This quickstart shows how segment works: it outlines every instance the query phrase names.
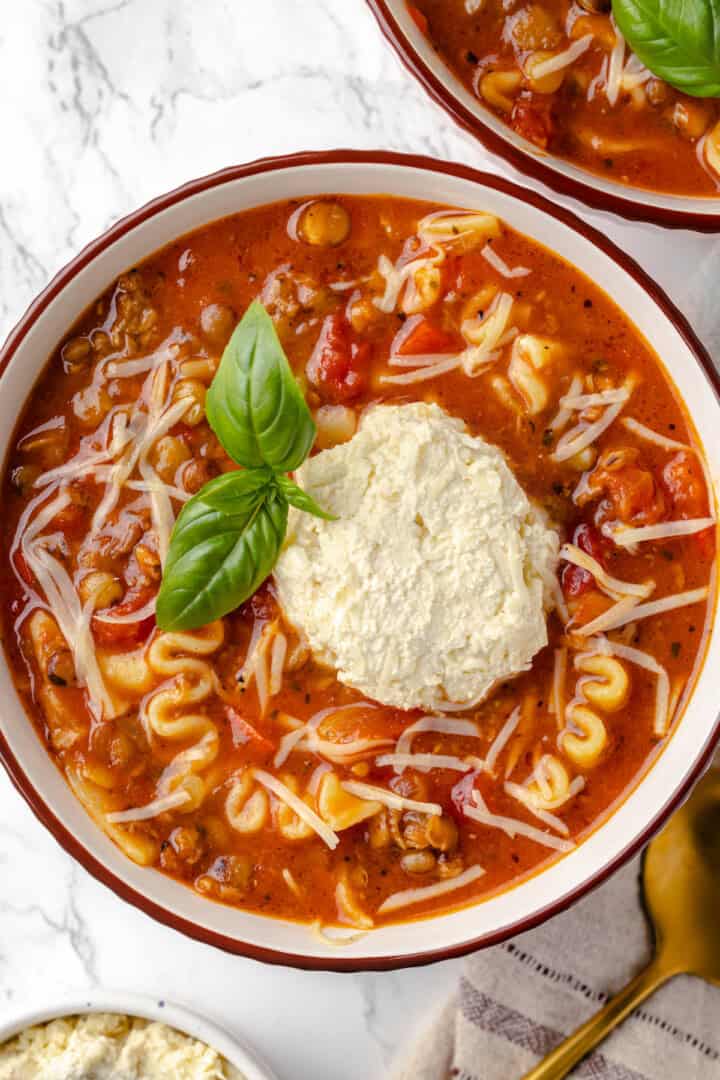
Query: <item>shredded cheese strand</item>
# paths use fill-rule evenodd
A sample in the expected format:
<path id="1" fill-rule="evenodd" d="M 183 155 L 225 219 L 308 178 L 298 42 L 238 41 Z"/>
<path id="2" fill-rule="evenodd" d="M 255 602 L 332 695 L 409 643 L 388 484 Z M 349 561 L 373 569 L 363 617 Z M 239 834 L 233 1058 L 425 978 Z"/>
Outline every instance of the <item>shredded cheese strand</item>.
<path id="1" fill-rule="evenodd" d="M 568 650 L 564 646 L 554 650 L 554 662 L 552 692 L 551 703 L 551 712 L 557 717 L 559 722 L 564 715 L 565 704 L 564 697 L 564 693 L 567 671 L 567 662 Z"/>
<path id="2" fill-rule="evenodd" d="M 573 850 L 575 846 L 572 842 L 552 835 L 517 819 L 491 813 L 477 791 L 473 791 L 473 796 L 478 805 L 472 806 L 465 804 L 463 808 L 464 815 L 488 827 L 496 828 L 504 832 L 512 839 L 521 835 L 542 845 L 563 852 L 567 852 Z"/>
<path id="3" fill-rule="evenodd" d="M 520 707 L 518 705 L 510 714 L 492 743 L 485 758 L 485 772 L 494 773 L 495 766 L 501 753 L 514 733 L 519 723 L 521 715 Z"/>
<path id="4" fill-rule="evenodd" d="M 381 767 L 388 766 L 395 767 L 396 771 L 402 772 L 406 767 L 411 767 L 423 772 L 428 772 L 435 768 L 448 769 L 463 772 L 470 771 L 472 765 L 456 756 L 431 753 L 390 753 L 382 755 L 375 759 L 375 764 Z"/>
<path id="5" fill-rule="evenodd" d="M 606 408 L 602 416 L 596 421 L 585 427 L 579 426 L 564 434 L 558 442 L 552 456 L 553 460 L 560 462 L 565 461 L 589 446 L 610 427 L 622 410 L 631 393 L 627 390 L 626 395 L 622 400 Z"/>
<path id="6" fill-rule="evenodd" d="M 308 805 L 284 784 L 271 774 L 261 769 L 256 768 L 252 770 L 254 778 L 265 787 L 281 801 L 290 807 L 296 815 L 315 831 L 331 850 L 335 849 L 339 843 L 339 837 Z"/>
<path id="7" fill-rule="evenodd" d="M 357 781 L 343 781 L 342 786 L 348 793 L 370 801 L 374 800 L 392 809 L 403 810 L 411 810 L 436 815 L 442 815 L 442 808 L 438 803 L 425 802 L 409 799 L 383 788 Z"/>
<path id="8" fill-rule="evenodd" d="M 533 79 L 540 79 L 570 65 L 588 49 L 593 40 L 593 34 L 587 34 L 580 38 L 566 49 L 542 62 L 533 65 L 532 74 Z"/>
<path id="9" fill-rule="evenodd" d="M 462 359 L 461 355 L 448 356 L 445 360 L 432 365 L 421 366 L 416 370 L 405 372 L 401 374 L 383 374 L 379 377 L 381 382 L 399 385 L 405 385 L 427 380 L 449 372 L 459 367 Z"/>
<path id="10" fill-rule="evenodd" d="M 532 272 L 529 268 L 522 266 L 517 266 L 511 269 L 498 254 L 490 243 L 486 243 L 480 253 L 494 270 L 495 269 L 501 276 L 509 279 L 523 277 L 528 275 Z"/>
<path id="11" fill-rule="evenodd" d="M 504 791 L 513 798 L 520 802 L 526 809 L 545 824 L 554 829 L 563 836 L 569 836 L 569 828 L 558 816 L 536 806 L 529 791 L 521 785 L 507 780 L 504 784 Z"/>
<path id="12" fill-rule="evenodd" d="M 633 596 L 643 599 L 650 595 L 654 589 L 655 584 L 652 580 L 644 583 L 634 583 L 615 578 L 607 573 L 598 561 L 575 545 L 567 542 L 561 549 L 560 558 L 586 570 L 593 575 L 597 583 L 608 595 L 617 600 L 624 596 Z"/>
<path id="13" fill-rule="evenodd" d="M 646 441 L 668 450 L 694 450 L 691 446 L 663 435 L 646 426 L 634 418 L 626 417 L 621 422 L 625 428 Z"/>
<path id="14" fill-rule="evenodd" d="M 572 417 L 573 410 L 562 405 L 563 397 L 560 400 L 560 408 L 548 426 L 551 431 L 555 432 L 563 430 L 567 425 Z M 583 385 L 582 377 L 576 372 L 573 376 L 566 398 L 571 398 L 579 395 Z"/>
<path id="15" fill-rule="evenodd" d="M 145 806 L 121 811 L 107 813 L 104 817 L 106 821 L 112 824 L 122 824 L 148 820 L 170 810 L 175 809 L 190 800 L 191 796 L 185 789 L 181 788 L 166 795 L 161 796 Z"/>
<path id="16" fill-rule="evenodd" d="M 470 884 L 484 875 L 485 871 L 479 864 L 475 864 L 456 877 L 430 885 L 406 889 L 390 895 L 378 908 L 378 914 L 385 914 L 400 908 L 423 902 L 462 888 Z"/>
<path id="17" fill-rule="evenodd" d="M 402 733 L 396 743 L 395 752 L 399 754 L 409 754 L 415 736 L 424 732 L 433 732 L 479 738 L 479 731 L 477 726 L 473 721 L 437 716 L 425 716 L 407 727 Z"/>
<path id="18" fill-rule="evenodd" d="M 584 636 L 617 629 L 629 622 L 633 622 L 704 601 L 710 592 L 707 586 L 674 594 L 638 605 L 633 597 L 627 597 L 620 601 L 601 615 L 580 627 L 574 628 L 575 633 Z"/>
<path id="19" fill-rule="evenodd" d="M 602 532 L 611 539 L 617 546 L 626 547 L 639 543 L 690 535 L 704 530 L 711 527 L 715 524 L 715 519 L 711 517 L 705 517 L 696 519 L 683 519 L 646 526 L 632 527 L 615 527 L 603 526 Z"/>

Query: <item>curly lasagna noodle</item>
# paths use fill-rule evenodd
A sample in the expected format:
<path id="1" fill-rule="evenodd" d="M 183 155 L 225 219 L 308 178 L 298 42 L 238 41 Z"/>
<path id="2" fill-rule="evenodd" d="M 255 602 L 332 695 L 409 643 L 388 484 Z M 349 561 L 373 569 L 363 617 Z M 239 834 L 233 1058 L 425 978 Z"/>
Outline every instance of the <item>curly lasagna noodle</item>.
<path id="1" fill-rule="evenodd" d="M 76 323 L 51 358 L 20 419 L 4 477 L 3 636 L 20 695 L 49 752 L 94 820 L 135 862 L 183 881 L 208 898 L 281 917 L 368 930 L 387 921 L 440 912 L 494 893 L 574 848 L 638 779 L 673 728 L 703 653 L 715 557 L 714 503 L 693 428 L 659 360 L 620 311 L 574 268 L 490 215 L 383 197 L 326 197 L 253 209 L 182 238 L 121 277 Z M 235 324 L 255 298 L 269 313 L 317 426 L 316 445 L 295 479 L 335 517 L 327 521 L 293 510 L 276 570 L 243 606 L 206 626 L 172 633 L 156 627 L 155 603 L 177 513 L 207 481 L 235 468 L 206 421 L 205 397 Z"/>
<path id="2" fill-rule="evenodd" d="M 611 14 L 611 0 L 407 0 L 410 15 L 454 74 L 480 102 L 536 150 L 548 152 L 610 180 L 642 189 L 688 196 L 717 196 L 720 185 L 720 106 L 716 98 L 693 97 L 678 91 L 651 73 L 630 50 Z"/>

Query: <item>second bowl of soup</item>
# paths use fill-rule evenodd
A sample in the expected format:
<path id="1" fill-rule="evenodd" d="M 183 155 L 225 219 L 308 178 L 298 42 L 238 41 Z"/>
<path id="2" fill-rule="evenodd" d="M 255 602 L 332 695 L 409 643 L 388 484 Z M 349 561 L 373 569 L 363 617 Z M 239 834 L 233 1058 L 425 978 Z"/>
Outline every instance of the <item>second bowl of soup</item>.
<path id="1" fill-rule="evenodd" d="M 614 19 L 609 0 L 532 0 L 509 4 L 496 0 L 369 0 L 382 28 L 408 67 L 444 107 L 473 134 L 520 169 L 559 191 L 596 207 L 661 224 L 715 231 L 720 227 L 720 106 L 716 97 L 690 96 L 654 75 L 631 50 Z M 690 70 L 694 57 L 679 48 L 678 68 Z"/>

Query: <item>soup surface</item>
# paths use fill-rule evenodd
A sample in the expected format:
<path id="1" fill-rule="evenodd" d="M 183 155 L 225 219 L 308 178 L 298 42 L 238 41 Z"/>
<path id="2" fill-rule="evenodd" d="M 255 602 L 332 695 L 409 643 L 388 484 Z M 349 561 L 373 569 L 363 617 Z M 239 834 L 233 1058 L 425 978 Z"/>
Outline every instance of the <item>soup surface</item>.
<path id="1" fill-rule="evenodd" d="M 19 421 L 4 474 L 2 609 L 8 658 L 27 711 L 57 764 L 88 811 L 132 860 L 184 881 L 209 898 L 267 914 L 362 928 L 439 911 L 488 896 L 527 876 L 579 843 L 636 781 L 670 731 L 702 654 L 716 541 L 702 459 L 677 394 L 650 348 L 610 299 L 570 265 L 490 215 L 391 198 L 343 196 L 265 206 L 222 220 L 178 240 L 119 278 L 78 321 L 50 359 Z M 293 517 L 277 570 L 242 607 L 196 630 L 160 631 L 154 609 L 173 520 L 182 505 L 210 479 L 236 468 L 206 420 L 205 396 L 236 322 L 255 298 L 266 306 L 318 428 L 315 447 L 300 473 L 319 502 L 333 498 L 337 522 Z M 437 527 L 397 495 L 378 495 L 374 558 L 363 564 L 363 510 L 349 532 L 347 470 L 327 464 L 362 460 L 364 440 L 377 439 L 366 491 L 392 469 L 383 432 L 396 417 L 413 420 L 396 453 L 409 453 L 415 430 L 433 432 L 407 472 L 408 491 L 438 500 L 455 545 L 469 550 L 489 494 L 465 499 L 462 523 L 450 485 L 436 480 L 432 454 L 439 437 L 461 442 L 453 484 L 476 457 L 492 462 L 486 491 L 510 493 L 496 513 L 510 528 L 486 580 L 484 540 L 463 570 L 462 587 L 451 577 L 458 557 L 420 567 L 431 586 L 402 594 L 403 566 L 383 621 L 359 622 L 352 641 L 364 675 L 348 674 L 343 633 L 345 612 L 377 612 L 377 584 L 396 581 L 386 558 L 418 547 Z M 406 610 L 421 611 L 426 590 L 446 616 L 442 633 L 454 635 L 456 691 L 432 624 L 416 657 L 417 686 L 397 676 L 414 636 Z M 534 580 L 531 611 L 541 619 L 526 655 L 509 649 L 502 623 Z M 473 647 L 490 673 L 475 702 L 461 660 Z M 544 550 L 517 575 L 512 556 L 533 523 Z M 305 624 L 296 554 L 307 557 L 313 592 Z M 325 573 L 342 584 L 321 620 Z M 343 533 L 343 560 L 328 558 L 327 543 Z M 439 697 L 425 698 L 428 671 L 436 670 Z M 377 671 L 369 659 L 378 640 L 385 651 Z M 492 647 L 479 633 L 497 627 Z M 495 658 L 515 655 L 513 671 Z"/>
<path id="2" fill-rule="evenodd" d="M 539 148 L 613 181 L 650 190 L 688 196 L 717 196 L 720 183 L 720 109 L 717 99 L 689 97 L 652 75 L 631 52 L 611 18 L 609 0 L 410 0 L 408 6 L 414 20 L 458 78 L 481 102 L 519 134 Z"/>

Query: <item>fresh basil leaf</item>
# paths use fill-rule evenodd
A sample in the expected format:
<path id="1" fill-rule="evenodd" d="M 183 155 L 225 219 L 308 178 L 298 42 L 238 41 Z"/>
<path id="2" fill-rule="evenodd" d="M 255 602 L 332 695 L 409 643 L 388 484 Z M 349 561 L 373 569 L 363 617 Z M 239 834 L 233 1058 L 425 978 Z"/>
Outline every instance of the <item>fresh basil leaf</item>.
<path id="1" fill-rule="evenodd" d="M 700 97 L 720 97 L 720 0 L 613 0 L 613 14 L 618 27 L 630 46 L 645 66 L 661 79 L 687 94 Z"/>
<path id="2" fill-rule="evenodd" d="M 327 521 L 333 521 L 338 520 L 336 516 L 322 509 L 312 497 L 286 476 L 276 476 L 275 481 L 284 497 L 290 505 L 300 510 Z"/>
<path id="3" fill-rule="evenodd" d="M 156 607 L 157 622 L 161 629 L 172 631 L 193 629 L 207 624 L 234 609 L 255 592 L 274 567 L 286 532 L 288 504 L 274 482 L 271 471 L 264 468 L 230 472 L 211 480 L 183 507 L 174 527 Z"/>
<path id="4" fill-rule="evenodd" d="M 248 308 L 229 341 L 206 398 L 206 413 L 209 422 L 227 453 L 238 463 L 249 468 L 267 465 L 280 472 L 290 472 L 299 466 L 307 456 L 314 440 L 316 429 L 309 410 L 289 365 L 270 317 L 259 302 L 254 302 Z"/>

